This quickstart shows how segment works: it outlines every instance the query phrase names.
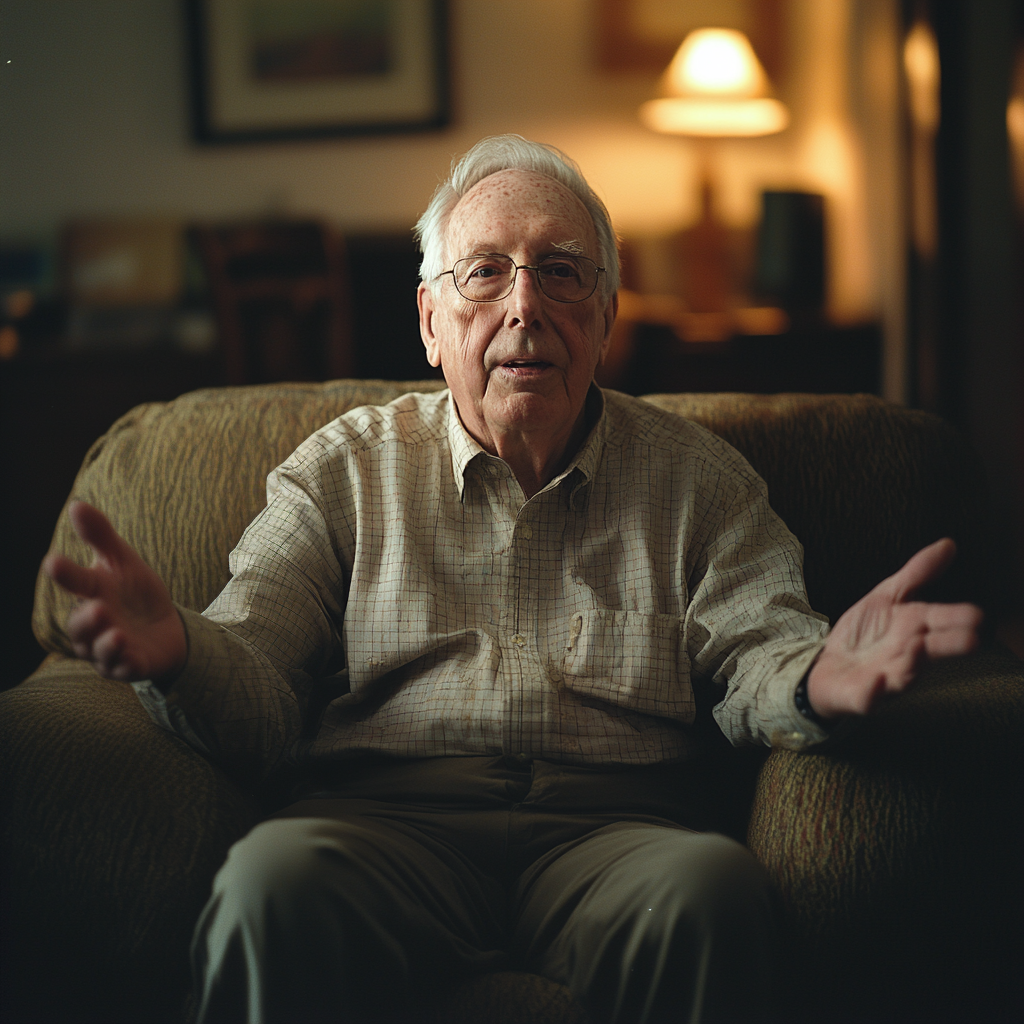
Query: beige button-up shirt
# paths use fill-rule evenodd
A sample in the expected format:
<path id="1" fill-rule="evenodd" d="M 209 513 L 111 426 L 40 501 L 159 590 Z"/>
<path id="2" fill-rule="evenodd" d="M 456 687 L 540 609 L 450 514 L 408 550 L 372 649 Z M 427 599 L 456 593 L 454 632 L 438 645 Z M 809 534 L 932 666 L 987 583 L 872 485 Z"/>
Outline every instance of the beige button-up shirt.
<path id="1" fill-rule="evenodd" d="M 318 431 L 268 478 L 268 503 L 230 556 L 231 582 L 202 616 L 183 611 L 190 647 L 186 669 L 163 696 L 144 684 L 137 689 L 153 716 L 227 764 L 260 776 L 288 758 L 317 761 L 373 752 L 412 757 L 510 753 L 578 764 L 647 764 L 695 756 L 693 679 L 698 676 L 721 688 L 714 716 L 732 743 L 767 742 L 784 735 L 811 742 L 824 736 L 794 708 L 793 691 L 823 643 L 828 624 L 806 605 L 799 544 L 769 507 L 765 485 L 736 451 L 707 430 L 630 397 L 593 388 L 587 405 L 593 428 L 568 468 L 528 501 L 507 464 L 486 452 L 464 430 L 448 392 L 405 396 L 387 406 L 356 409 Z"/>

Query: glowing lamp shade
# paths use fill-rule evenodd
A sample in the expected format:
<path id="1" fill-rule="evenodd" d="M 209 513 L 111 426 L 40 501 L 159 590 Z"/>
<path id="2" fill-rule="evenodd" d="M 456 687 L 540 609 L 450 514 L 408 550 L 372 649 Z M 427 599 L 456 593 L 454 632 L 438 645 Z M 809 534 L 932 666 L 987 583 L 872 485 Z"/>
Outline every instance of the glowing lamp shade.
<path id="1" fill-rule="evenodd" d="M 746 36 L 732 29 L 706 28 L 691 32 L 683 42 L 665 73 L 661 85 L 662 96 L 641 105 L 640 116 L 646 125 L 659 132 L 708 137 L 760 136 L 779 132 L 787 126 L 789 117 L 786 106 L 770 96 L 768 79 Z"/>
<path id="2" fill-rule="evenodd" d="M 721 101 L 674 98 L 662 98 L 646 102 L 641 109 L 641 118 L 647 126 L 659 132 L 708 137 L 753 137 L 777 133 L 788 125 L 788 111 L 779 101 L 769 98 L 734 101 Z"/>

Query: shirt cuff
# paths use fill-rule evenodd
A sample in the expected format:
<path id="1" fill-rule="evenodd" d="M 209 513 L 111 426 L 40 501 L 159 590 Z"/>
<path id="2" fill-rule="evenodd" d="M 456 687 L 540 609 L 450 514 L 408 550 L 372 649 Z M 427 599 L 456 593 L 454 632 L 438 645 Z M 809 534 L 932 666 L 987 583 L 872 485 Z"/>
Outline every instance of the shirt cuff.
<path id="1" fill-rule="evenodd" d="M 187 744 L 206 756 L 211 757 L 211 751 L 188 718 L 180 703 L 183 694 L 186 700 L 189 690 L 209 685 L 211 666 L 226 656 L 224 629 L 199 613 L 176 605 L 185 631 L 188 651 L 184 667 L 173 679 L 157 684 L 151 680 L 138 681 L 131 684 L 144 708 L 156 724 L 182 738 Z"/>
<path id="2" fill-rule="evenodd" d="M 824 643 L 815 645 L 789 660 L 774 682 L 775 697 L 779 699 L 770 738 L 772 747 L 794 750 L 802 750 L 823 742 L 830 736 L 830 728 L 801 713 L 795 699 L 797 689 L 810 671 L 822 648 Z"/>

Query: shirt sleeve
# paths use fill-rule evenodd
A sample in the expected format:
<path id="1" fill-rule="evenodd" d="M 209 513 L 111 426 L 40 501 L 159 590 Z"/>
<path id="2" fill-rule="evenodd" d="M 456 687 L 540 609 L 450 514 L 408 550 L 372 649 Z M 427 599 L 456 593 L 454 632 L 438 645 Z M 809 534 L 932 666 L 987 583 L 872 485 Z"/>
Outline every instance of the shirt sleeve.
<path id="1" fill-rule="evenodd" d="M 311 705 L 317 705 L 317 689 L 326 685 L 336 694 L 348 688 L 339 625 L 343 618 L 348 579 L 337 552 L 339 525 L 343 531 L 346 517 L 324 505 L 316 460 L 292 458 L 268 477 L 268 504 L 243 535 L 228 561 L 232 576 L 226 587 L 203 614 L 179 608 L 188 641 L 188 657 L 182 673 L 161 692 L 150 683 L 136 685 L 136 692 L 155 721 L 225 767 L 234 777 L 259 782 L 289 757 L 304 734 Z"/>
<path id="2" fill-rule="evenodd" d="M 735 487 L 725 488 L 728 497 L 719 504 L 719 513 L 709 526 L 701 556 L 691 576 L 691 591 L 684 626 L 692 670 L 724 688 L 724 697 L 712 711 L 719 726 L 733 745 L 762 744 L 799 749 L 825 740 L 828 732 L 801 714 L 794 701 L 795 690 L 823 646 L 828 633 L 828 620 L 809 607 L 802 571 L 803 548 L 770 506 L 764 482 L 750 470 Z"/>

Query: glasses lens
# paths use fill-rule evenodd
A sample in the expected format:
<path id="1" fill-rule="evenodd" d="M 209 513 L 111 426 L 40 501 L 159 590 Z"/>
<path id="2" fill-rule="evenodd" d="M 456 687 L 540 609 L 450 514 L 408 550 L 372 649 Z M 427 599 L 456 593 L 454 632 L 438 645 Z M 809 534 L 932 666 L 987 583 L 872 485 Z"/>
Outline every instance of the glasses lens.
<path id="1" fill-rule="evenodd" d="M 509 257 L 500 255 L 479 255 L 460 259 L 454 264 L 453 275 L 457 289 L 465 298 L 479 302 L 498 301 L 511 292 L 517 268 Z M 599 271 L 598 267 L 589 258 L 557 255 L 543 258 L 535 268 L 525 268 L 525 272 L 536 270 L 541 289 L 550 298 L 563 302 L 577 302 L 586 299 L 595 292 Z"/>
<path id="2" fill-rule="evenodd" d="M 505 256 L 484 255 L 464 258 L 456 262 L 453 269 L 455 282 L 460 293 L 465 297 L 474 301 L 495 301 L 505 296 L 510 290 L 515 269 L 512 261 Z"/>
<path id="3" fill-rule="evenodd" d="M 585 257 L 551 256 L 540 261 L 537 268 L 540 285 L 545 294 L 554 299 L 565 302 L 575 302 L 589 297 L 595 289 L 598 273 L 596 265 Z"/>

